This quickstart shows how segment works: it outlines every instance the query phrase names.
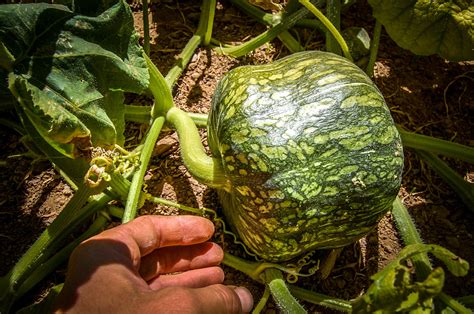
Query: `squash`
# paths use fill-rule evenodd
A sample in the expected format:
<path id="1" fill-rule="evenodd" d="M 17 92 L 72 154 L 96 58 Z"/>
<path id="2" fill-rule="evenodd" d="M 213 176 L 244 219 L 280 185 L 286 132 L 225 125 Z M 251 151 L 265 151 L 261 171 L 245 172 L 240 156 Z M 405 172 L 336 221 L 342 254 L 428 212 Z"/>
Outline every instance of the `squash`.
<path id="1" fill-rule="evenodd" d="M 342 57 L 326 52 L 311 51 L 292 54 L 271 64 L 239 67 L 228 72 L 219 83 L 213 98 L 208 124 L 208 141 L 213 157 L 219 160 L 230 184 L 218 192 L 225 217 L 249 249 L 267 261 L 284 261 L 310 250 L 341 247 L 354 242 L 372 230 L 379 220 L 391 207 L 400 187 L 403 164 L 403 154 L 401 140 L 383 97 L 373 82 L 355 65 Z"/>

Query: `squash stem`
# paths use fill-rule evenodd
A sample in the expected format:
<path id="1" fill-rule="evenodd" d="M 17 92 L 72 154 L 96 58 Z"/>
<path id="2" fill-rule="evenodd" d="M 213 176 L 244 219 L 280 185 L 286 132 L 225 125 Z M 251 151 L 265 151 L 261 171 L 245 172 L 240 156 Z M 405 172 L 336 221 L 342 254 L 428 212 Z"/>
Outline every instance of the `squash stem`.
<path id="1" fill-rule="evenodd" d="M 173 99 L 170 88 L 161 73 L 150 59 L 145 53 L 144 55 L 145 61 L 146 61 L 150 76 L 150 84 L 149 88 L 153 95 L 155 103 L 152 109 L 151 114 L 152 120 L 160 116 L 164 116 L 168 110 L 174 106 Z"/>
<path id="2" fill-rule="evenodd" d="M 329 32 L 325 25 L 320 22 L 319 20 L 312 18 L 311 19 L 305 18 L 307 19 L 302 19 L 298 21 L 294 26 L 301 27 L 316 29 L 325 33 Z"/>
<path id="3" fill-rule="evenodd" d="M 207 155 L 201 141 L 197 128 L 190 117 L 183 111 L 176 107 L 174 107 L 168 111 L 166 118 L 176 129 L 179 138 L 182 158 L 184 163 L 192 175 L 201 182 L 211 187 L 229 189 L 230 184 L 227 179 L 221 164 L 218 159 L 213 158 Z"/>
<path id="4" fill-rule="evenodd" d="M 165 77 L 165 79 L 169 88 L 173 87 L 191 59 L 196 49 L 198 48 L 202 41 L 202 35 L 195 34 L 189 40 L 184 48 L 178 56 L 177 61 L 173 67 L 169 71 Z"/>
<path id="5" fill-rule="evenodd" d="M 197 33 L 203 37 L 202 42 L 203 46 L 209 46 L 212 35 L 212 31 L 214 19 L 215 14 L 216 0 L 204 0 L 202 4 L 201 10 L 202 14 L 201 14 L 199 23 Z"/>
<path id="6" fill-rule="evenodd" d="M 16 298 L 18 290 L 30 274 L 49 257 L 54 254 L 80 223 L 82 223 L 101 207 L 105 203 L 97 201 L 91 201 L 88 205 L 83 206 L 92 194 L 92 189 L 82 184 L 58 216 L 46 229 L 14 266 L 7 275 L 0 279 L 0 308 L 0 312 L 6 313 Z M 101 200 L 109 201 L 111 199 L 103 194 Z"/>
<path id="7" fill-rule="evenodd" d="M 344 300 L 335 298 L 308 290 L 295 286 L 289 284 L 289 289 L 294 296 L 302 300 L 315 304 L 321 305 L 326 307 L 344 312 L 350 312 L 352 308 L 351 302 Z M 271 268 L 275 268 L 272 266 L 267 268 L 264 264 L 270 265 L 268 263 L 252 262 L 248 261 L 225 252 L 224 258 L 222 263 L 227 266 L 231 267 L 245 274 L 254 280 L 259 282 L 263 282 L 262 274 L 262 270 L 265 272 Z"/>
<path id="8" fill-rule="evenodd" d="M 252 312 L 252 314 L 260 314 L 263 310 L 268 301 L 271 294 L 270 295 L 270 290 L 268 286 L 265 286 L 265 288 L 263 294 L 261 298 L 257 304 L 254 308 Z"/>
<path id="9" fill-rule="evenodd" d="M 474 163 L 474 148 L 460 144 L 436 138 L 429 136 L 418 134 L 404 130 L 401 126 L 397 126 L 399 132 L 404 146 L 415 149 L 428 151 L 446 156 L 456 158 L 470 163 Z"/>
<path id="10" fill-rule="evenodd" d="M 301 4 L 302 4 L 322 22 L 329 31 L 334 37 L 339 44 L 345 57 L 353 63 L 353 59 L 349 51 L 348 45 L 340 33 L 337 29 L 319 9 L 315 6 L 308 0 L 299 0 Z"/>
<path id="11" fill-rule="evenodd" d="M 397 197 L 393 204 L 392 214 L 396 223 L 398 230 L 405 245 L 418 244 L 424 244 L 414 222 L 408 212 L 407 208 L 403 204 L 399 197 Z M 432 269 L 428 255 L 425 253 L 421 254 L 418 254 L 412 257 L 413 262 L 415 265 L 416 274 L 420 281 L 425 280 L 427 276 L 428 276 Z"/>
<path id="12" fill-rule="evenodd" d="M 395 220 L 399 232 L 403 241 L 406 246 L 414 244 L 423 244 L 421 237 L 407 209 L 398 196 L 393 204 L 392 214 Z M 432 266 L 427 253 L 419 253 L 410 258 L 415 266 L 415 272 L 420 281 L 425 280 L 432 270 Z M 442 292 L 437 296 L 437 298 L 457 313 L 469 313 L 469 311 L 461 304 Z"/>
<path id="13" fill-rule="evenodd" d="M 245 274 L 254 280 L 258 282 L 264 282 L 260 276 L 261 272 L 258 269 L 261 263 L 248 261 L 235 256 L 228 253 L 224 253 L 224 258 L 222 262 L 223 264 L 241 272 Z"/>
<path id="14" fill-rule="evenodd" d="M 468 314 L 473 312 L 471 310 L 467 308 L 457 300 L 446 294 L 442 292 L 436 297 L 447 306 L 453 310 L 454 310 L 454 313 L 464 313 Z"/>
<path id="15" fill-rule="evenodd" d="M 126 104 L 124 110 L 124 117 L 126 121 L 134 122 L 142 124 L 146 124 L 150 123 L 152 106 L 130 105 Z"/>
<path id="16" fill-rule="evenodd" d="M 453 189 L 466 205 L 471 212 L 474 212 L 474 185 L 464 180 L 461 176 L 435 155 L 429 152 L 418 150 L 415 152 L 422 157 L 429 165 L 429 166 L 435 170 L 437 174 L 447 182 Z"/>
<path id="17" fill-rule="evenodd" d="M 236 58 L 243 56 L 273 39 L 283 31 L 291 27 L 299 20 L 308 14 L 308 11 L 304 8 L 300 8 L 297 12 L 293 13 L 287 17 L 283 18 L 282 21 L 263 33 L 243 44 L 233 47 L 216 47 L 217 51 L 225 54 L 230 55 Z"/>
<path id="18" fill-rule="evenodd" d="M 240 9 L 259 22 L 270 26 L 274 26 L 278 24 L 281 20 L 281 14 L 274 14 L 266 13 L 262 10 L 252 5 L 248 1 L 238 0 L 231 0 L 232 4 L 237 5 Z M 281 40 L 281 41 L 288 49 L 292 53 L 305 50 L 303 46 L 302 47 L 298 41 L 289 31 L 285 30 L 276 36 Z M 286 11 L 289 13 L 293 13 L 295 11 Z M 285 7 L 288 8 L 288 5 Z M 288 2 L 291 3 L 292 1 Z"/>
<path id="19" fill-rule="evenodd" d="M 200 210 L 200 209 L 187 206 L 170 201 L 159 197 L 152 196 L 147 194 L 146 199 L 154 203 L 161 204 L 163 205 L 172 207 L 189 212 L 202 216 L 204 214 L 205 210 Z"/>
<path id="20" fill-rule="evenodd" d="M 352 306 L 350 302 L 345 300 L 331 297 L 311 291 L 302 288 L 294 285 L 289 285 L 289 288 L 292 294 L 297 298 L 311 303 L 320 305 L 325 307 L 343 312 L 351 312 Z"/>
<path id="21" fill-rule="evenodd" d="M 375 26 L 374 29 L 374 34 L 371 42 L 369 60 L 366 69 L 366 73 L 369 77 L 373 77 L 374 73 L 374 68 L 377 57 L 378 52 L 381 33 L 382 27 L 382 25 L 379 20 L 376 20 Z"/>
<path id="22" fill-rule="evenodd" d="M 164 123 L 164 117 L 158 117 L 153 122 L 146 136 L 144 146 L 139 159 L 140 163 L 136 172 L 134 173 L 128 194 L 124 214 L 122 218 L 122 224 L 132 220 L 136 217 L 141 195 L 143 180 L 145 174 L 153 151 L 157 140 L 161 131 L 161 129 Z"/>
<path id="23" fill-rule="evenodd" d="M 197 31 L 191 38 L 179 55 L 177 61 L 174 66 L 170 69 L 165 78 L 168 86 L 172 88 L 190 61 L 194 53 L 201 43 L 206 46 L 210 43 L 215 12 L 216 0 L 204 0 L 202 5 L 200 18 Z"/>
<path id="24" fill-rule="evenodd" d="M 48 260 L 33 271 L 19 288 L 16 298 L 21 297 L 34 287 L 49 274 L 66 261 L 72 252 L 81 242 L 98 233 L 104 228 L 106 223 L 110 220 L 107 215 L 100 212 L 98 216 L 87 230 Z"/>
<path id="25" fill-rule="evenodd" d="M 340 19 L 341 9 L 341 0 L 327 0 L 326 5 L 326 14 L 328 19 L 337 30 L 340 31 L 340 25 L 341 17 Z M 326 47 L 327 51 L 340 55 L 341 55 L 341 49 L 337 41 L 333 35 L 329 31 L 326 34 Z"/>
<path id="26" fill-rule="evenodd" d="M 279 308 L 281 309 L 283 313 L 299 314 L 307 312 L 291 293 L 286 284 L 283 278 L 282 272 L 276 269 L 271 268 L 264 271 L 264 276 L 266 284 L 269 288 L 272 295 Z"/>

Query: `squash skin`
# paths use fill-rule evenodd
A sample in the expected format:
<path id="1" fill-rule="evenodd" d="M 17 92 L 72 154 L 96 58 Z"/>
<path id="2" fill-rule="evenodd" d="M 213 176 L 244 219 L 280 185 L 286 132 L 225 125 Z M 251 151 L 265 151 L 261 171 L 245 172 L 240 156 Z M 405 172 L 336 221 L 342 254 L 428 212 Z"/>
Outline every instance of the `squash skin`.
<path id="1" fill-rule="evenodd" d="M 365 73 L 348 60 L 328 52 L 309 51 L 292 54 L 271 64 L 255 66 L 244 66 L 229 71 L 219 84 L 214 95 L 208 123 L 208 141 L 213 156 L 222 162 L 222 166 L 231 184 L 230 188 L 218 191 L 225 217 L 249 249 L 264 260 L 277 262 L 288 260 L 310 250 L 340 247 L 352 243 L 370 232 L 380 219 L 391 207 L 400 187 L 403 167 L 403 151 L 400 137 L 381 93 Z"/>

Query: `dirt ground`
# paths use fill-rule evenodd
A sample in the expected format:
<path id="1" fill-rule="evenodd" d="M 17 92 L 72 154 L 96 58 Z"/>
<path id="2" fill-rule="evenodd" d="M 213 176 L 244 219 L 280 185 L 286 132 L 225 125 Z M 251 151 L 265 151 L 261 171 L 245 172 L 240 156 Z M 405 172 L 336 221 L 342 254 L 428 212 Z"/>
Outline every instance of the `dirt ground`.
<path id="1" fill-rule="evenodd" d="M 472 114 L 474 109 L 474 62 L 448 62 L 436 56 L 418 57 L 398 47 L 383 32 L 374 80 L 384 95 L 396 122 L 412 131 L 473 146 Z M 73 192 L 47 162 L 29 158 L 17 135 L 12 131 L 2 128 L 0 134 L 0 158 L 1 162 L 0 184 L 0 275 L 4 275 L 40 233 L 56 216 Z M 452 190 L 411 151 L 405 150 L 405 171 L 400 196 L 412 215 L 425 242 L 441 244 L 474 265 L 473 216 Z M 318 275 L 300 279 L 297 284 L 324 294 L 350 300 L 364 293 L 370 283 L 370 277 L 394 258 L 403 246 L 399 238 L 391 216 L 387 214 L 374 231 L 353 245 L 345 248 L 329 278 L 322 281 Z M 240 65 L 268 63 L 289 53 L 277 39 L 245 57 L 237 59 L 221 55 L 208 48 L 199 48 L 173 91 L 176 105 L 188 111 L 206 113 L 217 82 L 230 69 Z M 170 131 L 161 136 L 145 179 L 148 192 L 187 206 L 220 209 L 215 191 L 200 184 L 187 172 L 179 157 L 179 148 L 175 134 Z M 162 73 L 166 73 L 175 61 L 177 56 L 197 27 L 200 9 L 198 4 L 191 1 L 163 1 L 152 1 L 150 7 L 151 57 Z M 264 31 L 265 27 L 253 21 L 224 0 L 218 4 L 213 37 L 223 42 L 237 44 Z M 371 35 L 373 23 L 368 5 L 358 1 L 343 20 L 342 27 L 364 26 Z M 467 277 L 458 278 L 448 275 L 444 291 L 455 297 L 474 293 L 474 276 L 472 270 Z M 258 301 L 264 288 L 235 270 L 225 267 L 227 284 L 247 285 Z M 307 49 L 324 49 L 323 38 L 312 30 L 298 29 L 298 36 Z M 46 288 L 63 279 L 65 269 L 60 269 L 25 299 L 26 303 L 44 293 Z M 214 240 L 231 253 L 241 256 L 246 254 L 218 229 Z M 445 160 L 471 183 L 474 179 L 474 166 L 451 159 Z M 178 214 L 176 209 L 146 202 L 140 214 Z M 146 127 L 131 123 L 128 128 L 129 145 L 141 137 Z M 140 7 L 134 4 L 137 30 L 142 31 Z M 317 306 L 304 304 L 312 312 L 329 312 Z M 268 303 L 265 313 L 279 312 L 273 303 Z M 150 102 L 146 99 L 130 97 L 133 102 Z M 317 252 L 311 257 L 315 261 L 325 252 Z M 207 138 L 202 130 L 204 144 Z"/>

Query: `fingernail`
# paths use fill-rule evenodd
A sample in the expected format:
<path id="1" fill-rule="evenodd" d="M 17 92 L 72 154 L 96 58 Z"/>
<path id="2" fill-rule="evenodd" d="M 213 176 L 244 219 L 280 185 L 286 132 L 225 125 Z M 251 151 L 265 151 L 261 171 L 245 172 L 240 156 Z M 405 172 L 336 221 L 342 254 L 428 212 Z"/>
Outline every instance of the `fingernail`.
<path id="1" fill-rule="evenodd" d="M 248 313 L 252 311 L 253 305 L 253 299 L 252 295 L 248 289 L 244 287 L 235 287 L 234 290 L 238 296 L 240 300 L 242 306 L 242 310 L 244 313 Z"/>

